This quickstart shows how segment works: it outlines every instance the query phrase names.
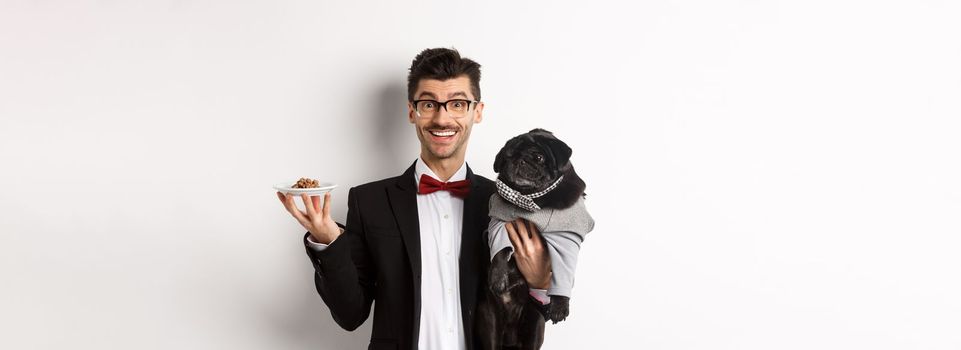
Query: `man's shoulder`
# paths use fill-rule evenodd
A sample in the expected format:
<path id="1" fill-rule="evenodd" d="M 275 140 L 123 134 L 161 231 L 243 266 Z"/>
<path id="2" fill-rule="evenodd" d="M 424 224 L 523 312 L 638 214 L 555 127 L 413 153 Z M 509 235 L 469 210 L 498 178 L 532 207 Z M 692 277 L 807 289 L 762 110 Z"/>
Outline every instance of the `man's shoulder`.
<path id="1" fill-rule="evenodd" d="M 485 201 L 493 195 L 496 191 L 495 182 L 483 176 L 474 173 L 472 180 L 475 194 L 474 192 L 470 196 L 478 196 L 484 199 Z M 486 209 L 486 205 L 482 206 Z"/>
<path id="2" fill-rule="evenodd" d="M 360 194 L 377 193 L 381 193 L 387 188 L 396 186 L 401 176 L 393 176 L 395 177 L 384 178 L 384 179 L 369 182 L 359 185 L 355 186 L 350 190 Z"/>
<path id="3" fill-rule="evenodd" d="M 493 190 L 495 187 L 494 181 L 491 180 L 481 175 L 477 174 L 473 174 L 473 181 L 476 182 L 476 186 L 486 189 Z"/>

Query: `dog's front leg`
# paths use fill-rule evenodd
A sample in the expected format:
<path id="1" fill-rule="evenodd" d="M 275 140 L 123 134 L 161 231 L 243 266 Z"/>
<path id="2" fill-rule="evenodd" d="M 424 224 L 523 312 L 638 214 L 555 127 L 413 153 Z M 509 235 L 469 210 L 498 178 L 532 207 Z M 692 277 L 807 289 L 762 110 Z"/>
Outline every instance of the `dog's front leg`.
<path id="1" fill-rule="evenodd" d="M 529 301 L 524 307 L 522 312 L 521 319 L 518 325 L 520 329 L 517 330 L 521 344 L 520 349 L 527 350 L 536 350 L 540 349 L 544 341 L 545 319 L 532 303 L 534 301 Z"/>
<path id="2" fill-rule="evenodd" d="M 501 344 L 502 332 L 500 328 L 502 326 L 498 320 L 496 309 L 491 303 L 492 299 L 488 291 L 484 291 L 487 292 L 483 294 L 477 308 L 477 318 L 475 321 L 476 337 L 480 340 L 480 350 L 500 350 Z"/>

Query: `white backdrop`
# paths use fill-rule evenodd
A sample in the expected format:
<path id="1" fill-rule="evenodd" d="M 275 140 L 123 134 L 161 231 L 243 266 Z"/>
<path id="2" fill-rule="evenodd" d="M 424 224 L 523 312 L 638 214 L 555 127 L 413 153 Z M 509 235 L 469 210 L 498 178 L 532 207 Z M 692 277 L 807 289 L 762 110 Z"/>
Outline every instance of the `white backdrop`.
<path id="1" fill-rule="evenodd" d="M 569 321 L 548 327 L 545 349 L 961 349 L 961 188 L 960 179 L 961 7 L 953 1 L 657 1 L 639 3 L 560 2 L 160 1 L 0 1 L 0 349 L 364 349 L 370 323 L 350 334 L 337 327 L 315 291 L 298 224 L 282 209 L 270 185 L 304 175 L 336 182 L 334 217 L 344 220 L 348 187 L 401 173 L 418 155 L 416 136 L 405 115 L 405 73 L 414 55 L 425 47 L 452 46 L 481 63 L 485 120 L 475 127 L 467 161 L 479 173 L 493 177 L 492 157 L 509 137 L 539 126 L 553 131 L 574 148 L 573 162 L 588 184 L 588 205 L 598 224 L 583 248 Z"/>

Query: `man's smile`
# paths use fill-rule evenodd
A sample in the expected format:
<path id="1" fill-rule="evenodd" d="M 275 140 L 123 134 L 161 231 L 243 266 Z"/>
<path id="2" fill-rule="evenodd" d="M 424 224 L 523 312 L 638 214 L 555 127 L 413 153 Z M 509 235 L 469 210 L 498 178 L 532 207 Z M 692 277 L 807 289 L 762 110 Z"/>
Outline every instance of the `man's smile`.
<path id="1" fill-rule="evenodd" d="M 433 142 L 438 143 L 447 143 L 451 142 L 458 133 L 458 130 L 446 129 L 430 129 L 432 130 L 427 130 L 430 135 Z"/>
<path id="2" fill-rule="evenodd" d="M 435 136 L 443 137 L 447 137 L 455 135 L 455 131 L 450 130 L 444 131 L 437 131 L 433 130 L 429 132 Z"/>

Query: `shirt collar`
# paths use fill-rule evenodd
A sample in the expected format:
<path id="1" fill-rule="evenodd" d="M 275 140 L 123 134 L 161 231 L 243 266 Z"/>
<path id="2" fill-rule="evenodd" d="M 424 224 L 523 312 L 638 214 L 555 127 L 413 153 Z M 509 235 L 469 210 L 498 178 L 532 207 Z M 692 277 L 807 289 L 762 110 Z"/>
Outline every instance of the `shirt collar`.
<path id="1" fill-rule="evenodd" d="M 439 177 L 430 169 L 422 159 L 423 158 L 418 157 L 416 162 L 414 171 L 415 181 L 415 186 L 419 187 L 419 183 L 421 175 L 425 174 L 434 178 L 440 181 Z M 452 176 L 447 182 L 465 180 L 467 175 L 466 162 L 464 162 L 456 172 Z"/>

